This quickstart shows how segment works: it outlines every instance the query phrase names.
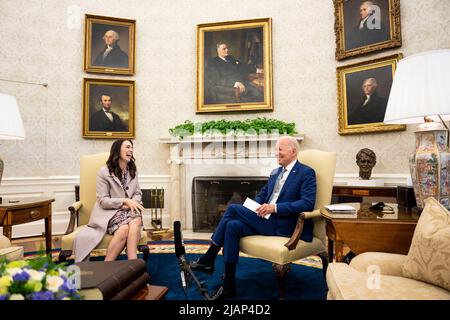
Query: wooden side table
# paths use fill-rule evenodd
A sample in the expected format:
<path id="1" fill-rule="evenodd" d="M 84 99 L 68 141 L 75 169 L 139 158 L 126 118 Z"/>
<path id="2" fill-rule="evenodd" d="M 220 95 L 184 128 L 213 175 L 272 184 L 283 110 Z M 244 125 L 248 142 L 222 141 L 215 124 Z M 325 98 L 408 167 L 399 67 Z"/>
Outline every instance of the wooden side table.
<path id="1" fill-rule="evenodd" d="M 45 219 L 45 234 L 46 250 L 47 254 L 51 253 L 52 248 L 51 243 L 52 232 L 51 229 L 51 218 L 52 214 L 51 203 L 54 202 L 54 198 L 37 197 L 35 198 L 24 198 L 20 199 L 16 202 L 9 202 L 3 198 L 3 202 L 0 206 L 0 224 L 3 228 L 3 234 L 11 240 L 12 236 L 12 226 L 15 225 L 27 223 L 38 220 Z"/>
<path id="2" fill-rule="evenodd" d="M 146 287 L 139 291 L 136 295 L 131 298 L 133 300 L 160 300 L 164 299 L 168 291 L 168 288 L 163 286 L 149 285 L 146 286 Z"/>
<path id="3" fill-rule="evenodd" d="M 369 209 L 372 203 L 345 203 L 354 207 L 358 210 L 356 215 L 349 215 L 333 214 L 324 208 L 320 209 L 321 215 L 326 219 L 326 231 L 328 239 L 328 251 L 329 261 L 333 261 L 333 254 L 335 252 L 336 262 L 343 262 L 343 250 L 344 244 L 348 246 L 353 253 L 358 254 L 365 252 L 383 252 L 403 254 L 407 254 L 409 249 L 417 221 L 419 218 L 419 212 L 414 209 L 409 209 L 402 207 L 398 207 L 397 204 L 386 204 L 393 207 L 396 213 L 392 214 L 383 214 L 380 212 Z"/>
<path id="4" fill-rule="evenodd" d="M 334 184 L 332 194 L 337 197 L 338 203 L 354 201 L 358 201 L 362 202 L 363 197 L 386 197 L 393 198 L 394 201 L 396 201 L 397 193 L 397 186 L 380 186 L 378 187 L 362 186 L 336 185 Z"/>

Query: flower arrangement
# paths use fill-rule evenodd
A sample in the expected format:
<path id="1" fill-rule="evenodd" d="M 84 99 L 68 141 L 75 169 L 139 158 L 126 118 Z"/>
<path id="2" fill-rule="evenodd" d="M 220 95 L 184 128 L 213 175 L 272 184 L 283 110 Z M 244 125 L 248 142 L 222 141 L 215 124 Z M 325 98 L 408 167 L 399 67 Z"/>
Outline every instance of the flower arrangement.
<path id="1" fill-rule="evenodd" d="M 77 290 L 71 281 L 72 273 L 68 272 L 64 264 L 57 264 L 53 262 L 49 256 L 44 256 L 31 260 L 19 260 L 9 262 L 5 260 L 0 261 L 0 300 L 79 300 L 81 298 Z"/>

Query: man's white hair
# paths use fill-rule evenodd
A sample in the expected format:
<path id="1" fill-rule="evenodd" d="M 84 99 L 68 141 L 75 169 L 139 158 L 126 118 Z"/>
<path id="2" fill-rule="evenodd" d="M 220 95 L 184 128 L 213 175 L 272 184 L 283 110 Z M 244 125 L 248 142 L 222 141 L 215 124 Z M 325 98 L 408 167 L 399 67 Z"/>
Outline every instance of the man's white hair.
<path id="1" fill-rule="evenodd" d="M 278 141 L 277 144 L 282 140 L 287 142 L 290 148 L 294 150 L 297 154 L 299 151 L 299 147 L 300 147 L 298 142 L 296 138 L 291 136 L 281 136 Z"/>
<path id="2" fill-rule="evenodd" d="M 375 78 L 368 78 L 364 80 L 363 85 L 363 86 L 368 82 L 369 82 L 376 87 L 378 86 L 377 82 Z"/>
<path id="3" fill-rule="evenodd" d="M 120 40 L 120 36 L 119 35 L 116 31 L 112 30 L 108 30 L 107 33 L 106 31 L 103 37 L 103 39 L 105 38 L 106 34 L 111 33 L 113 34 L 114 38 L 114 39 L 116 42 Z"/>
<path id="4" fill-rule="evenodd" d="M 373 4 L 373 1 L 366 1 L 362 3 L 361 6 L 365 5 L 370 6 L 374 5 Z"/>

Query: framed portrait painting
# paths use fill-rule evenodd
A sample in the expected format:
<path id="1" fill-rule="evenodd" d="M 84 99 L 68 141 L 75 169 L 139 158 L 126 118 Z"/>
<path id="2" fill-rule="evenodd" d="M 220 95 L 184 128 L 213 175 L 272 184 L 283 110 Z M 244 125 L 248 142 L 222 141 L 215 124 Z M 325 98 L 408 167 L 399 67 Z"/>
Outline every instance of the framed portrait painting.
<path id="1" fill-rule="evenodd" d="M 114 139 L 121 138 L 135 138 L 135 85 L 134 81 L 126 80 L 117 80 L 95 79 L 85 78 L 83 85 L 83 138 L 110 138 Z"/>
<path id="2" fill-rule="evenodd" d="M 135 20 L 124 19 L 91 15 L 85 14 L 85 41 L 84 70 L 88 72 L 98 73 L 130 75 L 134 74 L 135 66 Z"/>
<path id="3" fill-rule="evenodd" d="M 239 111 L 273 111 L 272 94 L 272 58 L 271 35 L 271 18 L 204 24 L 197 25 L 197 113 Z"/>
<path id="4" fill-rule="evenodd" d="M 338 130 L 340 135 L 363 133 L 370 133 L 405 130 L 407 125 L 387 125 L 383 124 L 384 117 L 396 67 L 398 62 L 402 58 L 402 54 L 397 54 L 389 56 L 340 67 L 337 68 L 338 108 L 339 125 Z"/>
<path id="5" fill-rule="evenodd" d="M 400 1 L 401 0 L 374 0 L 370 1 L 362 0 L 333 0 L 335 11 L 336 59 L 339 60 L 364 54 L 375 51 L 401 46 Z"/>

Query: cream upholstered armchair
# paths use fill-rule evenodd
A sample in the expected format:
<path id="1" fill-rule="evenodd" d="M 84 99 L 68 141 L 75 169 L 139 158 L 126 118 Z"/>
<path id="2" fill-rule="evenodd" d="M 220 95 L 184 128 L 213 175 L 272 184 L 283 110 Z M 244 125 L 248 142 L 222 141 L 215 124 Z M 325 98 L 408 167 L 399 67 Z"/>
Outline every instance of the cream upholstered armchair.
<path id="1" fill-rule="evenodd" d="M 2 235 L 0 235 L 0 260 L 4 258 L 9 261 L 19 260 L 23 259 L 23 247 L 19 246 L 12 246 L 11 242 L 6 236 Z"/>
<path id="2" fill-rule="evenodd" d="M 410 248 L 407 255 L 382 252 L 367 252 L 359 254 L 351 260 L 350 264 L 342 263 L 331 263 L 326 274 L 327 285 L 329 290 L 327 294 L 327 299 L 334 300 L 397 300 L 401 299 L 426 300 L 450 300 L 450 239 L 450 212 L 434 198 L 431 197 L 425 200 L 425 205 L 416 226 Z"/>
<path id="3" fill-rule="evenodd" d="M 314 169 L 316 174 L 317 188 L 315 207 L 313 212 L 304 212 L 300 213 L 295 230 L 291 238 L 276 236 L 266 236 L 258 235 L 243 237 L 240 242 L 240 250 L 245 254 L 272 262 L 273 268 L 277 275 L 280 286 L 280 298 L 284 300 L 285 290 L 285 282 L 290 263 L 297 260 L 316 254 L 321 258 L 323 266 L 324 276 L 328 263 L 326 249 L 326 241 L 325 222 L 320 214 L 319 209 L 324 206 L 330 204 L 332 195 L 332 191 L 336 160 L 336 153 L 310 149 L 312 150 L 299 151 L 298 158 L 300 162 L 309 166 Z M 313 236 L 312 242 L 305 242 L 300 239 L 305 219 L 313 219 L 314 223 Z"/>
<path id="4" fill-rule="evenodd" d="M 96 179 L 98 170 L 103 166 L 105 166 L 109 155 L 109 153 L 98 153 L 100 154 L 87 155 L 81 156 L 80 165 L 80 189 L 79 187 L 80 200 L 72 204 L 69 209 L 71 215 L 69 224 L 66 232 L 64 236 L 62 236 L 61 251 L 59 255 L 59 261 L 62 262 L 72 255 L 73 243 L 76 235 L 89 221 L 92 210 L 96 200 Z M 143 259 L 147 261 L 149 253 L 149 249 L 147 245 L 147 235 L 145 231 L 141 231 L 141 237 L 137 249 L 143 253 Z M 107 249 L 108 246 L 112 238 L 112 235 L 106 234 L 96 249 Z M 77 227 L 74 226 L 77 222 Z"/>

